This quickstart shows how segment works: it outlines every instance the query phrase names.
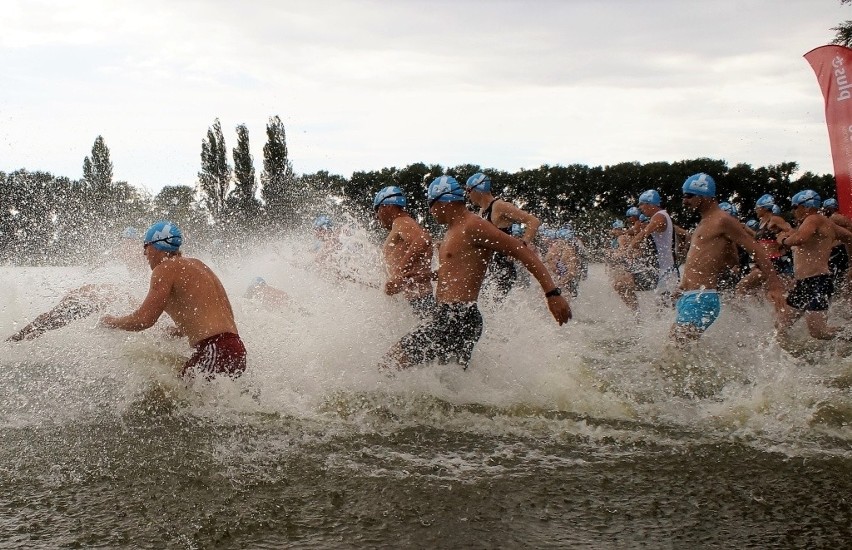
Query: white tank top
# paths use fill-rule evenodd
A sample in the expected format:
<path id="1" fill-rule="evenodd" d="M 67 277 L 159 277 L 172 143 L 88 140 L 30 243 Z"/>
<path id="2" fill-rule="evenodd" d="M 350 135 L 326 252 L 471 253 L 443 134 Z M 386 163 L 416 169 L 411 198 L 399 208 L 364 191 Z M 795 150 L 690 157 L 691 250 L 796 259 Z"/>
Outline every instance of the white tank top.
<path id="1" fill-rule="evenodd" d="M 656 248 L 659 274 L 662 275 L 668 271 L 673 270 L 674 266 L 673 241 L 673 225 L 669 215 L 665 210 L 661 210 L 653 215 L 663 215 L 666 220 L 666 228 L 661 232 L 655 232 L 651 235 Z"/>

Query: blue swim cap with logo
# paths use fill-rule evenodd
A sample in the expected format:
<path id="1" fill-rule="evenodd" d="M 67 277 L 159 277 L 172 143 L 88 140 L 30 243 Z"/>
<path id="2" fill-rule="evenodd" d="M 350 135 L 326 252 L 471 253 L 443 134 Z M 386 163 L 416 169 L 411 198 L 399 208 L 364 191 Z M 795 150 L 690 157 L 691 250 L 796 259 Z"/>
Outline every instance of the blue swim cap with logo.
<path id="1" fill-rule="evenodd" d="M 837 200 L 833 198 L 829 198 L 822 202 L 822 204 L 823 208 L 837 210 L 839 206 Z"/>
<path id="2" fill-rule="evenodd" d="M 819 208 L 821 205 L 821 198 L 815 191 L 809 189 L 798 192 L 791 200 L 792 206 L 802 206 L 814 208 Z"/>
<path id="3" fill-rule="evenodd" d="M 719 208 L 724 211 L 730 215 L 734 217 L 738 217 L 738 212 L 735 206 L 728 202 L 719 203 Z"/>
<path id="4" fill-rule="evenodd" d="M 491 192 L 491 182 L 490 177 L 480 172 L 479 172 L 467 179 L 465 187 L 468 191 Z"/>
<path id="5" fill-rule="evenodd" d="M 660 206 L 661 202 L 661 198 L 659 193 L 655 189 L 647 190 L 640 195 L 638 199 L 639 204 L 648 204 L 656 206 Z"/>
<path id="6" fill-rule="evenodd" d="M 144 240 L 144 246 L 150 245 L 159 250 L 165 252 L 177 252 L 182 244 L 183 237 L 181 231 L 177 225 L 167 220 L 162 220 L 153 224 L 146 232 Z"/>
<path id="7" fill-rule="evenodd" d="M 756 202 L 756 208 L 763 208 L 767 209 L 772 210 L 772 208 L 775 204 L 775 200 L 772 194 L 765 194 L 759 198 Z"/>
<path id="8" fill-rule="evenodd" d="M 401 188 L 396 186 L 387 186 L 380 190 L 376 195 L 373 202 L 373 209 L 377 211 L 380 206 L 398 206 L 404 209 L 407 205 L 406 198 Z"/>
<path id="9" fill-rule="evenodd" d="M 427 199 L 430 207 L 436 202 L 464 202 L 464 192 L 455 178 L 451 176 L 445 175 L 434 179 L 429 186 L 427 193 Z"/>
<path id="10" fill-rule="evenodd" d="M 575 236 L 574 230 L 570 227 L 564 227 L 557 230 L 557 237 L 564 240 L 573 240 Z"/>
<path id="11" fill-rule="evenodd" d="M 638 207 L 633 206 L 633 207 L 628 208 L 626 212 L 626 217 L 640 217 L 641 213 L 638 208 Z"/>
<path id="12" fill-rule="evenodd" d="M 716 192 L 716 185 L 714 179 L 709 175 L 705 173 L 698 173 L 686 178 L 682 187 L 682 192 L 685 194 L 690 194 L 703 197 L 715 198 Z"/>
<path id="13" fill-rule="evenodd" d="M 319 230 L 330 230 L 333 224 L 331 218 L 326 215 L 319 215 L 314 219 L 313 224 L 313 228 Z"/>

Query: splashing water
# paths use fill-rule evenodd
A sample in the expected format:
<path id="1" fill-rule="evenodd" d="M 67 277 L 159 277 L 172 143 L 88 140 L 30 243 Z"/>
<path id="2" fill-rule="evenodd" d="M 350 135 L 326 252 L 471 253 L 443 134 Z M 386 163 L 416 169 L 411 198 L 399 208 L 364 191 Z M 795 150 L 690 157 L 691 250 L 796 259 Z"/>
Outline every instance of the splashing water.
<path id="1" fill-rule="evenodd" d="M 383 294 L 381 259 L 364 233 L 348 234 L 333 269 L 319 270 L 312 262 L 311 243 L 295 237 L 210 262 L 228 290 L 249 356 L 249 369 L 241 379 L 186 385 L 174 375 L 190 353 L 185 342 L 166 338 L 156 327 L 137 334 L 98 328 L 96 314 L 31 341 L 4 344 L 0 370 L 0 482 L 10 489 L 1 504 L 0 541 L 30 545 L 164 545 L 176 547 L 279 545 L 489 546 L 686 542 L 830 543 L 849 534 L 850 506 L 836 495 L 849 494 L 852 465 L 852 348 L 832 342 L 791 356 L 776 345 L 769 310 L 764 304 L 724 305 L 721 317 L 697 344 L 681 351 L 667 345 L 672 311 L 656 312 L 650 297 L 642 297 L 643 317 L 637 323 L 610 288 L 604 267 L 595 264 L 572 306 L 576 319 L 561 328 L 552 320 L 538 287 L 516 288 L 502 303 L 480 300 L 486 327 L 467 372 L 454 365 L 428 365 L 387 377 L 376 368 L 387 349 L 417 324 L 406 302 Z M 4 289 L 0 326 L 8 335 L 56 303 L 63 293 L 79 285 L 103 282 L 129 284 L 126 269 L 116 265 L 96 269 L 3 267 L 0 276 Z M 290 294 L 290 305 L 271 308 L 242 296 L 257 276 Z M 815 527 L 791 534 L 780 527 L 798 521 Z M 776 516 L 758 513 L 761 500 L 772 501 Z M 701 524 L 699 510 L 714 510 L 716 521 Z M 132 282 L 130 291 L 141 297 L 148 281 Z M 810 515 L 799 508 L 804 494 L 814 503 Z"/>

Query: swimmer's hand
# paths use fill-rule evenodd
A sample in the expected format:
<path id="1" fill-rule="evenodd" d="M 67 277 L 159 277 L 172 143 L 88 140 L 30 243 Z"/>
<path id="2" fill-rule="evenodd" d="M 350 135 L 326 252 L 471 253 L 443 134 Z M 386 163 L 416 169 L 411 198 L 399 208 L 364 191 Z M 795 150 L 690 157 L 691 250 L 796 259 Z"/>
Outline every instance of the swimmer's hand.
<path id="1" fill-rule="evenodd" d="M 175 326 L 169 326 L 165 331 L 168 336 L 175 338 L 180 338 L 185 336 L 185 333 L 179 327 Z"/>
<path id="2" fill-rule="evenodd" d="M 399 293 L 402 289 L 403 284 L 403 280 L 395 278 L 396 279 L 390 279 L 385 283 L 384 291 L 387 295 L 391 296 Z"/>
<path id="3" fill-rule="evenodd" d="M 547 298 L 547 304 L 550 311 L 560 326 L 572 318 L 572 314 L 569 303 L 564 296 L 556 295 Z"/>
<path id="4" fill-rule="evenodd" d="M 99 321 L 98 325 L 110 328 L 116 328 L 117 326 L 116 322 L 118 317 L 111 315 L 104 315 Z"/>

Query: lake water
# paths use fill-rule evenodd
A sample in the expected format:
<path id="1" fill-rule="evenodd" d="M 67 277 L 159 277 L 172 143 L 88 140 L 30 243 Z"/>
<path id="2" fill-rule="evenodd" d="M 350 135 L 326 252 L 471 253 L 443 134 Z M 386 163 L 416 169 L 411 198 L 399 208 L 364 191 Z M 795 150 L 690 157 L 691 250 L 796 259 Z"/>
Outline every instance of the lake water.
<path id="1" fill-rule="evenodd" d="M 679 352 L 666 347 L 672 312 L 655 312 L 651 298 L 643 297 L 644 318 L 637 324 L 609 287 L 603 266 L 593 265 L 574 304 L 575 320 L 561 328 L 551 319 L 539 288 L 516 288 L 500 306 L 482 299 L 485 330 L 467 372 L 454 365 L 432 365 L 385 377 L 375 367 L 385 351 L 416 324 L 406 304 L 369 286 L 381 280 L 378 257 L 371 252 L 351 256 L 352 280 L 336 281 L 310 269 L 297 242 L 281 242 L 236 261 L 210 260 L 230 292 L 241 333 L 251 356 L 249 370 L 240 380 L 184 385 L 173 374 L 190 353 L 185 341 L 166 339 L 157 327 L 138 334 L 97 328 L 97 318 L 84 319 L 32 341 L 0 345 L 0 547 L 273 548 L 758 547 L 847 548 L 852 538 L 852 349 L 848 344 L 825 344 L 790 354 L 776 346 L 767 307 L 751 303 L 736 312 L 729 304 L 698 346 Z M 96 268 L 0 267 L 3 291 L 0 326 L 8 335 L 56 302 L 65 291 L 90 282 L 128 282 L 127 270 L 101 259 Z M 241 296 L 256 275 L 289 293 L 301 309 L 270 310 Z M 144 277 L 133 292 L 145 293 Z"/>

